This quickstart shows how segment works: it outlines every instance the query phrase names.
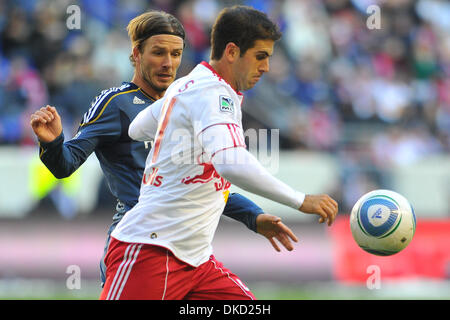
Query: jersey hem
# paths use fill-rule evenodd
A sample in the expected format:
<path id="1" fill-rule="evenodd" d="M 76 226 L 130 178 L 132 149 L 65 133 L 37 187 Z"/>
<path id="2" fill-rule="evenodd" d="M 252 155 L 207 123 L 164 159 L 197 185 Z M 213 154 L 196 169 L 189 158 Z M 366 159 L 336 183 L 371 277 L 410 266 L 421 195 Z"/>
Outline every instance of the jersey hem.
<path id="1" fill-rule="evenodd" d="M 187 259 L 181 255 L 177 253 L 177 250 L 167 243 L 157 243 L 149 241 L 130 240 L 122 237 L 118 237 L 112 235 L 110 236 L 118 241 L 125 243 L 131 243 L 135 244 L 135 243 L 148 245 L 161 247 L 166 249 L 170 251 L 176 258 L 194 268 L 198 267 L 202 264 L 209 260 L 209 258 L 212 254 L 212 252 L 208 254 L 209 255 L 205 258 L 196 263 L 192 261 L 188 261 L 191 259 Z"/>

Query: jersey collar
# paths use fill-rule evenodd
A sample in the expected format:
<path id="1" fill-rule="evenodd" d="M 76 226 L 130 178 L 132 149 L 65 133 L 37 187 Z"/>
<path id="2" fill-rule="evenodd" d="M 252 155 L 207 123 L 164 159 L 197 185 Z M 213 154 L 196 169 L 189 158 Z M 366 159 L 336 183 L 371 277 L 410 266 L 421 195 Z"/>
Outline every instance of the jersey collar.
<path id="1" fill-rule="evenodd" d="M 130 84 L 133 89 L 138 89 L 142 94 L 144 96 L 148 99 L 154 102 L 154 101 L 159 100 L 155 98 L 146 93 L 142 88 L 138 87 L 135 83 L 131 82 L 123 82 L 123 84 Z"/>
<path id="2" fill-rule="evenodd" d="M 227 81 L 223 79 L 209 63 L 205 61 L 202 61 L 200 64 L 209 69 L 213 74 L 219 78 L 219 80 L 223 81 L 229 85 L 236 93 L 237 95 L 242 97 L 243 95 L 244 94 L 239 91 L 236 91 Z"/>

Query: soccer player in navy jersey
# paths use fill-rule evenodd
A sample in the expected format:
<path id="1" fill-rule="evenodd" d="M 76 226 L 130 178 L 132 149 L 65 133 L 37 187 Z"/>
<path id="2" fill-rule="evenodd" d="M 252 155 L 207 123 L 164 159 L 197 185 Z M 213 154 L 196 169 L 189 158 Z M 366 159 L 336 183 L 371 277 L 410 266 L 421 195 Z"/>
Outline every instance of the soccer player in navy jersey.
<path id="1" fill-rule="evenodd" d="M 91 153 L 95 152 L 111 192 L 117 200 L 116 212 L 109 230 L 105 248 L 106 253 L 110 239 L 110 234 L 126 212 L 136 204 L 138 200 L 145 162 L 151 146 L 149 142 L 133 141 L 128 134 L 128 129 L 131 122 L 139 112 L 163 96 L 169 85 L 175 80 L 177 70 L 180 64 L 184 47 L 185 31 L 180 22 L 172 15 L 159 11 L 149 11 L 131 20 L 127 28 L 132 44 L 132 51 L 130 58 L 135 70 L 131 82 L 124 82 L 121 86 L 103 90 L 94 100 L 83 118 L 76 134 L 71 140 L 65 141 L 61 120 L 56 108 L 47 105 L 31 115 L 30 124 L 39 141 L 40 159 L 57 178 L 67 178 L 84 163 Z M 278 240 L 288 251 L 293 249 L 291 240 L 296 242 L 297 239 L 290 229 L 282 223 L 279 217 L 267 214 L 253 202 L 239 194 L 231 194 L 228 198 L 223 214 L 245 224 L 248 228 L 265 236 L 276 250 L 281 251 L 274 238 Z M 103 258 L 100 264 L 102 283 L 105 279 L 105 268 Z"/>

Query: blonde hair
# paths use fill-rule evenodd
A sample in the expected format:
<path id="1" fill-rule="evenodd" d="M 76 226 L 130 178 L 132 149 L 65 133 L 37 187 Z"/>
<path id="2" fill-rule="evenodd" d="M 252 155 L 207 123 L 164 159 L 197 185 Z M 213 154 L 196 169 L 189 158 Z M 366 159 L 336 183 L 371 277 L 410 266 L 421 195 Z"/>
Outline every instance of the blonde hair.
<path id="1" fill-rule="evenodd" d="M 133 49 L 137 47 L 141 53 L 142 51 L 145 40 L 154 35 L 163 34 L 168 34 L 178 36 L 185 40 L 185 30 L 179 20 L 172 15 L 163 11 L 148 11 L 132 19 L 127 26 L 127 30 Z M 131 62 L 135 67 L 135 62 L 132 52 L 129 57 Z"/>

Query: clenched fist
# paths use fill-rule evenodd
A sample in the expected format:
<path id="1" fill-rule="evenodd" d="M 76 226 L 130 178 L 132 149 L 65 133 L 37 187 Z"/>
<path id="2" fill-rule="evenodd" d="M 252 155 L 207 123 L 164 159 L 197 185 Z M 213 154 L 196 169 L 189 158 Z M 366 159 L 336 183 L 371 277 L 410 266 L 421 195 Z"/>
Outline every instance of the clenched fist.
<path id="1" fill-rule="evenodd" d="M 55 108 L 48 105 L 45 107 L 41 107 L 38 111 L 34 112 L 31 116 L 30 124 L 39 141 L 47 143 L 52 141 L 60 135 L 62 131 L 62 124 L 61 119 Z"/>

